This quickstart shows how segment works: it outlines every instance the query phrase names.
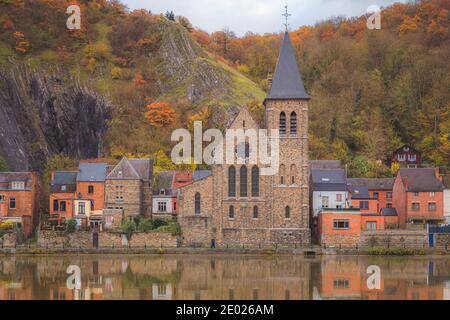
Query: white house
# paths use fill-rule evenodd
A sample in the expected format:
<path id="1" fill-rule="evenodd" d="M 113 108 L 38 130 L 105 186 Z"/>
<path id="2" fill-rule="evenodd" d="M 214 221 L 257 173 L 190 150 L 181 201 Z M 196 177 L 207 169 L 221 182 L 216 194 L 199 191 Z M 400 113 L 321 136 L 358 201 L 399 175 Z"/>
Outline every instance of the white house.
<path id="1" fill-rule="evenodd" d="M 348 194 L 346 173 L 344 169 L 329 169 L 313 168 L 311 171 L 311 179 L 312 187 L 311 185 L 312 197 L 312 209 L 313 217 L 317 217 L 322 208 L 346 208 L 348 205 Z"/>
<path id="2" fill-rule="evenodd" d="M 444 189 L 444 216 L 446 219 L 446 223 L 449 224 L 450 224 L 450 189 Z"/>

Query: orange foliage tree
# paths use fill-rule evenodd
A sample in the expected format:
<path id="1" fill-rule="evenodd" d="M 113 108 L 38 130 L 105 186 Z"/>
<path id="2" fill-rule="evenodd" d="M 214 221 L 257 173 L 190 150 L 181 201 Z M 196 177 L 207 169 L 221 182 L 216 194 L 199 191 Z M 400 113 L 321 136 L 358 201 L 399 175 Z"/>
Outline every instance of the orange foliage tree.
<path id="1" fill-rule="evenodd" d="M 21 54 L 25 54 L 29 51 L 30 45 L 30 44 L 26 39 L 23 33 L 18 31 L 17 30 L 14 34 L 15 42 L 16 40 L 16 46 L 15 48 L 16 52 L 20 53 Z"/>
<path id="2" fill-rule="evenodd" d="M 147 121 L 151 126 L 156 127 L 161 127 L 173 123 L 175 119 L 175 114 L 176 114 L 175 110 L 171 107 L 169 103 L 163 102 L 155 102 L 147 105 L 147 110 L 145 113 L 145 117 Z"/>

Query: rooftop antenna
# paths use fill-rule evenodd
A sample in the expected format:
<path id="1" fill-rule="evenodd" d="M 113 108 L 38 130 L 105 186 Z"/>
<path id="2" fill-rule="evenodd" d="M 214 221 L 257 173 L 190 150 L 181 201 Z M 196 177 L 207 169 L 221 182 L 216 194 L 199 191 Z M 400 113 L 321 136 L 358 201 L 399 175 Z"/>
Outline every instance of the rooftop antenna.
<path id="1" fill-rule="evenodd" d="M 285 9 L 285 13 L 281 15 L 284 16 L 286 21 L 285 22 L 285 29 L 287 33 L 288 31 L 289 26 L 288 19 L 289 17 L 293 15 L 291 14 L 289 14 L 288 11 L 288 7 L 286 4 Z"/>

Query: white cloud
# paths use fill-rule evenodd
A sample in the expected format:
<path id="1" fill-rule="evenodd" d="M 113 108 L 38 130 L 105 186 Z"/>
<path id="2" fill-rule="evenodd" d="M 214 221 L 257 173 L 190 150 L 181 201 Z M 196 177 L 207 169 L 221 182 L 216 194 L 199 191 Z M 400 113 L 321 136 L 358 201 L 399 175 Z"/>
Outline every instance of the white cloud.
<path id="1" fill-rule="evenodd" d="M 371 5 L 387 6 L 395 2 L 407 2 L 405 0 L 290 0 L 281 1 L 277 0 L 122 0 L 131 9 L 137 9 L 144 8 L 155 13 L 164 13 L 172 10 L 177 15 L 183 15 L 189 18 L 193 25 L 211 32 L 220 30 L 227 26 L 241 36 L 248 31 L 263 33 L 279 32 L 283 30 L 283 19 L 284 5 L 288 4 L 291 15 L 289 22 L 292 30 L 304 25 L 312 25 L 319 21 L 335 16 L 358 16 L 366 13 L 367 8 Z"/>

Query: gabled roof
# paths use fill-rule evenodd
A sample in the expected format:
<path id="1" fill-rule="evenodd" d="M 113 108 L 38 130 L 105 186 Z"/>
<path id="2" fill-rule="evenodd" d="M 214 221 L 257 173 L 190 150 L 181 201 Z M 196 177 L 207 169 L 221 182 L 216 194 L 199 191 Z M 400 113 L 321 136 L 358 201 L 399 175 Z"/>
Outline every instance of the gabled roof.
<path id="1" fill-rule="evenodd" d="M 442 182 L 436 177 L 436 172 L 434 168 L 401 168 L 398 173 L 402 179 L 405 185 L 408 192 L 439 192 L 443 191 L 444 187 Z"/>
<path id="2" fill-rule="evenodd" d="M 289 99 L 310 99 L 304 87 L 302 79 L 296 59 L 295 52 L 290 39 L 289 33 L 285 32 L 275 72 L 270 90 L 266 100 Z"/>
<path id="3" fill-rule="evenodd" d="M 351 186 L 365 186 L 370 190 L 392 190 L 394 184 L 395 178 L 349 178 L 348 181 L 348 185 Z"/>
<path id="4" fill-rule="evenodd" d="M 72 193 L 76 191 L 76 180 L 78 172 L 74 171 L 56 171 L 53 173 L 53 177 L 51 183 L 51 192 L 55 192 Z"/>
<path id="5" fill-rule="evenodd" d="M 345 170 L 341 169 L 311 169 L 311 175 L 313 187 L 313 191 L 347 191 L 347 182 Z"/>
<path id="6" fill-rule="evenodd" d="M 394 208 L 382 208 L 381 210 L 381 214 L 385 216 L 396 216 L 398 215 L 396 209 Z"/>
<path id="7" fill-rule="evenodd" d="M 106 179 L 117 179 L 132 180 L 136 179 L 143 180 L 147 181 L 151 179 L 152 175 L 153 165 L 153 161 L 150 159 L 130 159 L 123 157 L 121 161 L 114 167 L 108 175 Z"/>
<path id="8" fill-rule="evenodd" d="M 405 152 L 405 150 L 403 149 L 407 148 L 412 151 L 418 153 L 420 153 L 420 151 L 419 151 L 412 146 L 413 145 L 406 144 L 402 146 L 394 151 L 394 154 L 402 152 Z"/>
<path id="9" fill-rule="evenodd" d="M 11 182 L 25 182 L 25 189 L 31 189 L 32 187 L 32 173 L 28 172 L 0 172 L 0 190 L 5 190 L 10 189 L 10 186 Z"/>
<path id="10" fill-rule="evenodd" d="M 79 172 L 78 172 L 76 180 L 80 182 L 104 182 L 106 178 L 106 172 L 108 164 L 104 163 L 80 163 L 79 168 Z"/>
<path id="11" fill-rule="evenodd" d="M 348 188 L 351 193 L 351 198 L 354 199 L 370 199 L 370 195 L 369 190 L 367 186 L 349 186 Z"/>
<path id="12" fill-rule="evenodd" d="M 211 170 L 197 170 L 199 171 L 194 171 L 193 176 L 193 182 L 201 180 L 212 175 L 212 174 Z"/>
<path id="13" fill-rule="evenodd" d="M 342 168 L 342 164 L 340 160 L 310 160 L 309 162 L 311 169 L 338 169 Z"/>

